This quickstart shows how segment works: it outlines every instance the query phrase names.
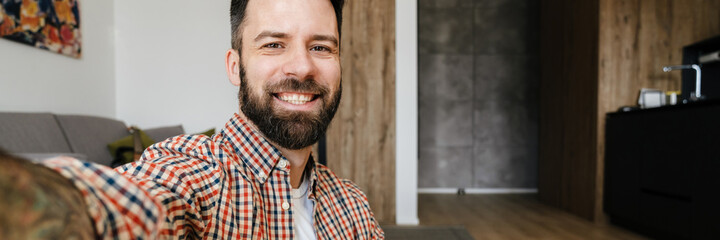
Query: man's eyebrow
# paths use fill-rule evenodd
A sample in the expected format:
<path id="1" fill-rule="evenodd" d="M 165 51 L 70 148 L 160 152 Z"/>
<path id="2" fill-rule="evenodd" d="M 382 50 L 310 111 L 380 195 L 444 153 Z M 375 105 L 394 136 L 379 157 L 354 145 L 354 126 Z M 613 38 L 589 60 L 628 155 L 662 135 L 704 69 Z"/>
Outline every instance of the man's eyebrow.
<path id="1" fill-rule="evenodd" d="M 258 34 L 254 40 L 256 42 L 264 38 L 286 38 L 289 36 L 287 33 L 281 32 L 268 31 L 264 31 L 259 34 Z M 331 35 L 316 34 L 312 36 L 311 40 L 316 41 L 328 41 L 332 43 L 336 46 L 338 46 L 339 42 L 337 38 Z"/>
<path id="2" fill-rule="evenodd" d="M 317 41 L 328 41 L 332 42 L 335 46 L 339 46 L 339 42 L 337 38 L 331 35 L 325 35 L 317 34 L 312 36 L 312 40 Z"/>
<path id="3" fill-rule="evenodd" d="M 256 42 L 264 38 L 270 37 L 273 38 L 287 38 L 288 36 L 288 34 L 282 32 L 264 31 L 259 34 L 258 34 L 254 40 Z"/>

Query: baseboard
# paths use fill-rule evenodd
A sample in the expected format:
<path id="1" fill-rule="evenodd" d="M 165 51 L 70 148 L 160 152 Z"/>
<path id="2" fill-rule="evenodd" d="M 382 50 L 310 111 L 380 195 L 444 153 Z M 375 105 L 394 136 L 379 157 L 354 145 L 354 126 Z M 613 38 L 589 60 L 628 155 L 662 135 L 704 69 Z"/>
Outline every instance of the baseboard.
<path id="1" fill-rule="evenodd" d="M 408 226 L 414 226 L 419 225 L 419 219 L 414 217 L 412 217 L 398 216 L 396 219 L 396 223 L 397 225 Z"/>
<path id="2" fill-rule="evenodd" d="M 536 193 L 538 192 L 537 188 L 464 188 L 464 192 L 467 194 L 497 194 L 520 193 Z M 457 194 L 459 189 L 457 188 L 418 188 L 418 194 Z"/>

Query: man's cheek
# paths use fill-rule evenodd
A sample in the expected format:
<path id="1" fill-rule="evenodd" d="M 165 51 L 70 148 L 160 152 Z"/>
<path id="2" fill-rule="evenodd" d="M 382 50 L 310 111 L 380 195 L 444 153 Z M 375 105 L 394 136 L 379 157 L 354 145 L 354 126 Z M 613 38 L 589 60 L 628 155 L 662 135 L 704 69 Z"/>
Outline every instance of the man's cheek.
<path id="1" fill-rule="evenodd" d="M 266 88 L 262 86 L 262 82 L 261 82 L 254 79 L 252 80 L 247 81 L 250 92 L 254 98 L 259 99 L 263 99 L 267 98 L 265 96 L 269 94 L 266 89 Z"/>
<path id="2" fill-rule="evenodd" d="M 257 80 L 267 81 L 270 78 L 281 73 L 282 67 L 281 61 L 274 57 L 270 57 L 266 56 L 264 57 L 260 57 L 254 60 L 252 64 L 252 69 L 248 69 L 248 71 L 253 71 L 253 75 L 255 76 Z"/>

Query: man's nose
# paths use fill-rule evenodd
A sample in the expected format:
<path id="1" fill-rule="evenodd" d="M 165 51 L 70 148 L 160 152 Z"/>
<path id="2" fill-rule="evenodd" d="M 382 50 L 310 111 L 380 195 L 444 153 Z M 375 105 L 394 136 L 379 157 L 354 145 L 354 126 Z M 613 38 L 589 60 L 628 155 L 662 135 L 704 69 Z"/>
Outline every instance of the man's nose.
<path id="1" fill-rule="evenodd" d="M 290 54 L 287 60 L 283 66 L 283 73 L 287 76 L 294 76 L 299 80 L 303 80 L 312 78 L 316 71 L 316 67 L 311 55 L 309 51 L 304 48 L 301 47 L 293 49 L 289 54 Z"/>

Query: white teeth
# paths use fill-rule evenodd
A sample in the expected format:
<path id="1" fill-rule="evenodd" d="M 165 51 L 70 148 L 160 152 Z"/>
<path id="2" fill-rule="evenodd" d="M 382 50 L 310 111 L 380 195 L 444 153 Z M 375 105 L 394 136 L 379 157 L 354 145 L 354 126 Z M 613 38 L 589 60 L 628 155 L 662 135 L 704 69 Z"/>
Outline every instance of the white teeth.
<path id="1" fill-rule="evenodd" d="M 281 94 L 279 97 L 281 100 L 292 104 L 299 105 L 304 104 L 311 100 L 312 97 L 308 95 L 292 94 Z"/>

